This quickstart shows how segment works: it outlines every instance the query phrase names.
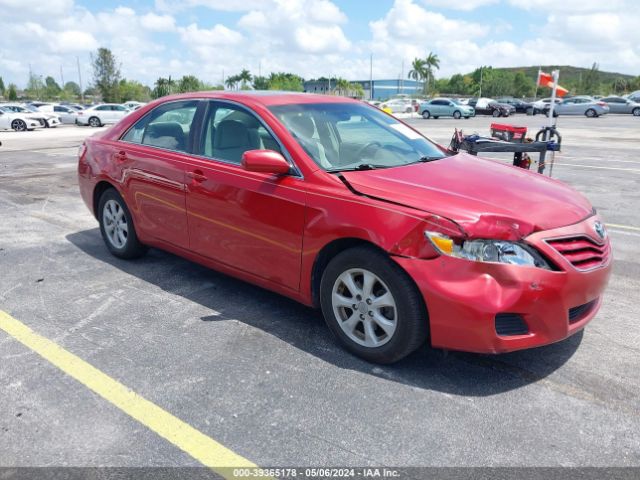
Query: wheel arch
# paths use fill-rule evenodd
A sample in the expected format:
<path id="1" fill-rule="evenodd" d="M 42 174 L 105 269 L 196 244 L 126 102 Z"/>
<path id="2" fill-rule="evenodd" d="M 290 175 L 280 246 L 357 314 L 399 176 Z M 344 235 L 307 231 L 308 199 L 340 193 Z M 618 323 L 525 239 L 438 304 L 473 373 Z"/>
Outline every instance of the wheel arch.
<path id="1" fill-rule="evenodd" d="M 98 218 L 98 203 L 103 193 L 107 190 L 111 188 L 115 190 L 120 193 L 117 187 L 112 183 L 108 181 L 104 180 L 100 180 L 95 186 L 93 192 L 92 205 L 94 217 Z"/>

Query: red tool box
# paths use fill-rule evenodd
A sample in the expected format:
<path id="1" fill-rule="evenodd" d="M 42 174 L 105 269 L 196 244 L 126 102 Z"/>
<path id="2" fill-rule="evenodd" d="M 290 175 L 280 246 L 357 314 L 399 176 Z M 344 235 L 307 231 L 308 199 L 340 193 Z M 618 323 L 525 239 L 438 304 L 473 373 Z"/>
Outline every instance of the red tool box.
<path id="1" fill-rule="evenodd" d="M 490 126 L 491 136 L 497 139 L 510 142 L 514 142 L 521 143 L 523 142 L 527 132 L 527 128 L 504 124 L 492 123 Z"/>

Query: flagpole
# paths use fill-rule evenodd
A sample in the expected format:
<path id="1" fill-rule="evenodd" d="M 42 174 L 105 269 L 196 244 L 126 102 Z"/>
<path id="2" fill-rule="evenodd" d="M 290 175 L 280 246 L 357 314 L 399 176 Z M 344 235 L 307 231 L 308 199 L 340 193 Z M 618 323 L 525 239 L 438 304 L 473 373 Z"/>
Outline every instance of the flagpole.
<path id="1" fill-rule="evenodd" d="M 538 75 L 537 75 L 535 91 L 534 96 L 534 101 L 538 100 L 537 99 L 537 93 L 540 80 L 541 68 L 540 66 L 538 70 Z"/>
<path id="2" fill-rule="evenodd" d="M 549 126 L 551 129 L 554 125 L 554 119 L 553 114 L 555 109 L 555 105 L 556 93 L 558 83 L 559 75 L 559 70 L 553 70 L 552 72 L 553 84 L 551 96 L 551 100 L 549 114 Z M 548 141 L 550 132 L 548 130 L 546 137 Z"/>

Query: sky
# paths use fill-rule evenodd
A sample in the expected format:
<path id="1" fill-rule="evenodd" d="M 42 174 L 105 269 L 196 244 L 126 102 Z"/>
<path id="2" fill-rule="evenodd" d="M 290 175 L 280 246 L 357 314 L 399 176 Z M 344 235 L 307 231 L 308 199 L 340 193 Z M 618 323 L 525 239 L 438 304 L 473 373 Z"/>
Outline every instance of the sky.
<path id="1" fill-rule="evenodd" d="M 353 80 L 369 78 L 370 60 L 373 56 L 373 78 L 396 78 L 408 72 L 412 58 L 425 56 L 431 51 L 439 56 L 441 65 L 436 77 L 469 72 L 481 65 L 514 66 L 561 64 L 588 67 L 596 61 L 602 70 L 640 75 L 640 11 L 637 0 L 205 0 L 48 0 L 29 2 L 22 0 L 0 0 L 0 74 L 6 84 L 12 82 L 24 88 L 31 68 L 34 74 L 78 82 L 77 58 L 85 87 L 92 79 L 90 54 L 100 47 L 110 48 L 120 63 L 122 77 L 151 85 L 160 76 L 180 77 L 190 73 L 212 84 L 222 83 L 222 78 L 246 68 L 254 74 L 284 71 L 296 73 L 306 78 L 334 75 Z"/>

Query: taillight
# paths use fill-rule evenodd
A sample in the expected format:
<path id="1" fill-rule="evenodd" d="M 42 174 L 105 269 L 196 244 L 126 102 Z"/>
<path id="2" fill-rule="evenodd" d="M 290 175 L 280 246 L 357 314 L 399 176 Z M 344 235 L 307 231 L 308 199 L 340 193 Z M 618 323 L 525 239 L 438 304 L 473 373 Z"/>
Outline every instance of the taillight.
<path id="1" fill-rule="evenodd" d="M 601 102 L 597 102 L 597 105 L 601 106 L 605 107 L 603 106 L 607 106 L 609 105 L 605 102 L 599 101 Z"/>

